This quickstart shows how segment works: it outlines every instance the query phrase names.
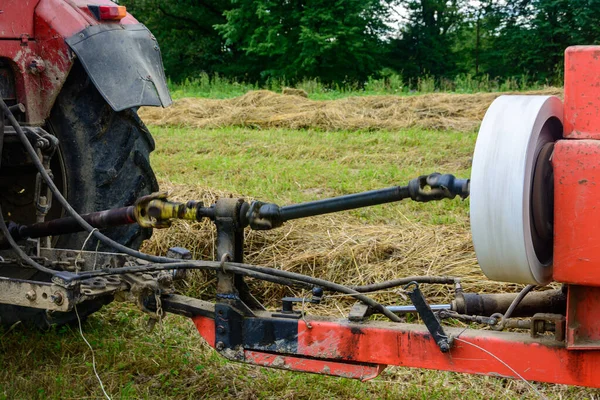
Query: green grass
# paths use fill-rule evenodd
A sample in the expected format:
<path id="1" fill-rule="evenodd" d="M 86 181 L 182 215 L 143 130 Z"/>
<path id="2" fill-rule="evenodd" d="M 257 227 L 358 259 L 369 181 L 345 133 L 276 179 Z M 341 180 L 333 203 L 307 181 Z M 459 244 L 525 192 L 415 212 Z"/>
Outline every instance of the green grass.
<path id="1" fill-rule="evenodd" d="M 470 161 L 476 137 L 475 133 L 425 131 L 414 129 L 398 132 L 332 132 L 284 130 L 256 130 L 245 128 L 227 128 L 216 130 L 197 130 L 170 127 L 154 128 L 153 132 L 159 143 L 151 160 L 160 178 L 177 183 L 194 184 L 284 204 L 313 200 L 318 197 L 340 195 L 405 184 L 412 178 L 433 172 L 452 173 L 462 177 L 470 176 Z M 408 202 L 401 205 L 400 209 L 411 214 L 416 220 L 437 223 L 455 222 L 458 214 L 463 221 L 469 203 L 456 200 L 446 203 L 421 204 Z M 386 205 L 351 212 L 369 222 L 396 221 L 398 216 L 398 205 Z"/>
<path id="2" fill-rule="evenodd" d="M 158 144 L 151 160 L 160 179 L 187 185 L 198 185 L 277 202 L 283 204 L 401 184 L 420 174 L 436 171 L 454 173 L 462 177 L 467 177 L 476 134 L 468 133 L 409 130 L 400 132 L 334 132 L 234 129 L 203 130 L 150 127 Z M 188 319 L 169 315 L 163 325 L 150 334 L 144 330 L 146 318 L 130 304 L 114 303 L 84 321 L 84 332 L 94 349 L 98 371 L 112 399 L 165 398 L 188 399 L 212 398 L 261 399 L 483 399 L 492 398 L 515 399 L 536 397 L 522 381 L 402 368 L 388 368 L 378 379 L 363 383 L 346 379 L 265 369 L 229 362 L 220 357 L 204 343 Z M 92 370 L 91 355 L 76 327 L 64 327 L 42 333 L 17 326 L 0 332 L 0 399 L 98 399 L 103 397 Z M 468 203 L 456 200 L 422 205 L 407 202 L 357 211 L 353 215 L 369 223 L 401 224 L 409 221 L 456 226 L 463 229 L 467 219 Z M 553 385 L 535 384 L 549 398 L 598 399 L 599 391 Z"/>
<path id="3" fill-rule="evenodd" d="M 283 79 L 274 79 L 262 84 L 245 82 L 241 82 L 216 75 L 210 76 L 204 73 L 177 83 L 169 80 L 169 88 L 174 99 L 187 97 L 228 98 L 240 96 L 252 90 L 264 89 L 280 92 L 285 87 L 292 87 L 305 90 L 312 99 L 321 100 L 334 99 L 352 96 L 379 95 L 414 95 L 435 92 L 447 92 L 466 93 L 508 91 L 521 91 L 541 89 L 549 85 L 534 82 L 526 75 L 503 79 L 493 79 L 486 75 L 476 77 L 469 74 L 459 75 L 452 79 L 437 79 L 428 75 L 408 81 L 398 74 L 384 71 L 383 78 L 369 78 L 363 85 L 353 82 L 340 84 L 326 85 L 316 79 L 305 80 L 295 84 L 291 84 Z"/>

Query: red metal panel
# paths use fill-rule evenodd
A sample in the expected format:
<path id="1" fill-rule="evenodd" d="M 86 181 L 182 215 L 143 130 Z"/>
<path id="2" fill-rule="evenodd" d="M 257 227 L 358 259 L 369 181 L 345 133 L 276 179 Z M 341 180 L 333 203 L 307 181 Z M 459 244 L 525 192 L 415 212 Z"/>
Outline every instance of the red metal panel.
<path id="1" fill-rule="evenodd" d="M 590 140 L 561 140 L 556 143 L 552 160 L 554 171 L 554 210 L 554 266 L 553 279 L 559 282 L 583 285 L 600 286 L 600 141 Z"/>
<path id="2" fill-rule="evenodd" d="M 40 0 L 3 0 L 0 3 L 0 39 L 19 39 L 24 35 L 28 37 L 33 37 L 34 34 L 33 21 L 34 10 Z"/>
<path id="3" fill-rule="evenodd" d="M 207 342 L 211 347 L 215 347 L 215 323 L 214 319 L 209 318 L 200 316 L 196 316 L 192 318 L 192 319 L 196 327 L 201 335 Z"/>
<path id="4" fill-rule="evenodd" d="M 48 116 L 56 98 L 64 83 L 74 60 L 64 39 L 75 34 L 90 25 L 100 23 L 93 18 L 87 8 L 87 2 L 82 0 L 67 1 L 63 0 L 11 0 L 0 6 L 0 38 L 2 30 L 15 32 L 15 40 L 0 41 L 0 56 L 12 60 L 16 84 L 18 101 L 24 104 L 27 110 L 27 123 L 40 126 Z M 138 23 L 132 16 L 128 16 L 119 22 L 123 24 Z M 96 0 L 94 4 L 115 5 L 107 0 Z M 29 36 L 28 40 L 21 40 L 23 30 L 27 30 Z M 11 15 L 15 18 L 9 23 L 7 18 Z M 34 64 L 38 68 L 31 68 Z"/>
<path id="5" fill-rule="evenodd" d="M 342 360 L 454 371 L 488 375 L 517 377 L 516 373 L 529 380 L 587 386 L 600 387 L 600 351 L 592 351 L 572 352 L 567 350 L 563 344 L 546 339 L 532 339 L 526 334 L 472 330 L 464 332 L 456 342 L 449 353 L 442 353 L 425 328 L 421 325 L 399 324 L 383 324 L 386 328 L 375 327 L 371 323 L 367 326 L 349 325 L 332 322 L 311 321 L 312 329 L 307 329 L 303 323 L 299 324 L 298 354 L 322 358 L 332 358 Z M 449 332 L 456 335 L 461 331 L 447 328 Z M 503 361 L 500 363 L 491 353 Z"/>
<path id="6" fill-rule="evenodd" d="M 567 301 L 567 316 L 566 335 L 567 347 L 571 350 L 600 350 L 600 318 L 598 318 L 598 312 L 600 309 L 600 288 L 596 287 L 569 285 Z"/>
<path id="7" fill-rule="evenodd" d="M 565 55 L 564 109 L 564 138 L 590 139 L 600 139 L 600 46 L 576 46 L 567 48 Z"/>
<path id="8" fill-rule="evenodd" d="M 600 387 L 600 351 L 569 351 L 564 344 L 546 336 L 533 339 L 528 334 L 520 333 L 444 328 L 449 335 L 461 335 L 448 353 L 442 353 L 423 325 L 389 323 L 372 321 L 367 324 L 351 324 L 343 321 L 311 320 L 311 330 L 303 321 L 299 321 L 297 350 L 295 354 L 280 354 L 245 351 L 245 362 L 288 369 L 342 376 L 355 375 L 362 379 L 366 378 L 365 371 L 369 373 L 388 365 L 444 370 L 477 374 L 523 378 L 528 380 L 584 386 Z M 204 317 L 194 317 L 194 322 L 203 337 L 213 346 L 215 341 L 214 321 Z M 347 368 L 342 368 L 340 364 L 347 364 Z"/>
<path id="9" fill-rule="evenodd" d="M 244 351 L 245 362 L 256 365 L 289 370 L 350 378 L 365 381 L 375 378 L 385 369 L 386 365 L 358 364 L 346 363 L 339 361 L 327 361 L 304 358 L 253 351 Z"/>

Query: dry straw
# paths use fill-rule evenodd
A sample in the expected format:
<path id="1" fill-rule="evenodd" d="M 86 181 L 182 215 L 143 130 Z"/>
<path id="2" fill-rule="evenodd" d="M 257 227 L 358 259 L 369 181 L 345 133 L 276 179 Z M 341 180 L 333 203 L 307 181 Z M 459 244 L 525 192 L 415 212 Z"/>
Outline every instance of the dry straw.
<path id="1" fill-rule="evenodd" d="M 250 92 L 241 97 L 223 100 L 217 99 L 187 98 L 178 100 L 170 107 L 166 109 L 145 107 L 140 110 L 140 115 L 146 123 L 154 125 L 185 126 L 199 128 L 218 128 L 228 126 L 237 126 L 263 128 L 288 128 L 293 129 L 316 128 L 326 130 L 338 130 L 379 129 L 394 130 L 412 127 L 428 129 L 470 131 L 476 129 L 492 101 L 503 93 L 456 94 L 438 93 L 415 96 L 357 96 L 334 100 L 317 101 L 294 95 L 283 95 L 264 90 Z M 562 89 L 550 88 L 542 91 L 528 92 L 528 94 L 553 95 L 562 95 Z"/>
<path id="2" fill-rule="evenodd" d="M 456 276 L 463 278 L 467 290 L 474 291 L 494 291 L 511 289 L 505 284 L 493 283 L 485 280 L 478 267 L 467 228 L 456 226 L 436 226 L 406 221 L 401 224 L 388 225 L 363 223 L 347 214 L 342 213 L 290 222 L 275 231 L 246 231 L 246 262 L 302 273 L 348 285 L 368 284 L 413 275 L 433 275 Z M 176 222 L 168 229 L 156 230 L 151 240 L 145 243 L 144 250 L 156 254 L 165 254 L 168 248 L 174 246 L 183 246 L 191 250 L 195 259 L 214 259 L 214 229 L 209 221 L 191 223 Z M 209 205 L 219 197 L 230 196 L 230 194 L 192 186 L 161 182 L 161 188 L 173 193 L 170 199 L 178 201 L 197 199 Z M 185 290 L 190 295 L 210 297 L 214 292 L 214 282 L 210 273 L 194 272 Z M 281 297 L 291 292 L 271 283 L 252 282 L 253 291 L 269 306 L 276 306 Z M 432 285 L 423 289 L 431 301 L 441 302 L 448 301 L 452 296 L 452 288 Z M 374 296 L 381 301 L 397 304 L 402 298 L 396 294 L 387 292 Z M 344 305 L 352 304 L 349 298 Z"/>

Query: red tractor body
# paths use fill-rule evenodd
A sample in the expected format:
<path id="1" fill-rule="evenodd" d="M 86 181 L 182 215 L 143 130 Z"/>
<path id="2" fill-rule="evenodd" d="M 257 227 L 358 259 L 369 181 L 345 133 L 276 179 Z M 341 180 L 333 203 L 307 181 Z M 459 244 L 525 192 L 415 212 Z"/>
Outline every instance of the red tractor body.
<path id="1" fill-rule="evenodd" d="M 48 116 L 56 98 L 65 82 L 73 64 L 76 54 L 65 40 L 82 34 L 82 31 L 95 26 L 101 26 L 105 28 L 102 32 L 113 30 L 124 31 L 123 27 L 127 25 L 138 25 L 138 21 L 127 13 L 122 19 L 100 19 L 91 11 L 89 1 L 75 0 L 33 0 L 29 1 L 7 0 L 2 6 L 0 17 L 0 60 L 6 60 L 0 67 L 0 80 L 8 83 L 2 85 L 4 99 L 23 104 L 26 108 L 25 121 L 30 125 L 41 125 Z M 115 60 L 114 55 L 126 51 L 126 47 L 116 46 L 112 48 L 102 48 L 98 57 Z M 91 6 L 119 8 L 115 3 L 107 0 L 97 0 Z M 163 70 L 159 70 L 155 81 L 157 85 L 164 84 Z M 128 68 L 128 65 L 113 65 L 112 73 L 117 75 L 122 73 L 119 68 Z M 166 106 L 171 101 L 163 100 Z"/>

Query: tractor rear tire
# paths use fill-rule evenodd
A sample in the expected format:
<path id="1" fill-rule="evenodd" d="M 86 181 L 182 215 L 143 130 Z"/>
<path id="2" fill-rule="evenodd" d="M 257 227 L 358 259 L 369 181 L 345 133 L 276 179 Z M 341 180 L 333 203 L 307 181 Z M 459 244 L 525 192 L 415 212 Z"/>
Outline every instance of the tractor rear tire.
<path id="1" fill-rule="evenodd" d="M 157 191 L 158 184 L 149 162 L 149 153 L 154 150 L 155 142 L 134 108 L 115 113 L 97 90 L 80 63 L 76 61 L 62 90 L 56 100 L 45 128 L 59 139 L 59 154 L 66 187 L 66 198 L 79 214 L 132 205 L 138 197 Z M 19 321 L 26 324 L 33 324 L 41 328 L 77 321 L 75 313 L 48 313 L 43 310 L 16 306 L 0 305 L 0 324 L 11 325 Z M 151 235 L 151 230 L 141 228 L 136 224 L 103 230 L 104 234 L 124 245 L 136 249 Z M 88 236 L 88 232 L 60 236 L 55 242 L 54 247 L 80 250 Z M 79 317 L 84 317 L 98 310 L 113 299 L 110 295 L 82 303 L 78 307 Z M 96 239 L 89 239 L 85 250 L 112 251 L 109 247 L 97 243 Z M 42 273 L 36 273 L 28 279 L 48 281 L 51 277 Z M 54 199 L 54 207 L 61 207 Z M 59 171 L 53 171 L 56 178 Z"/>

